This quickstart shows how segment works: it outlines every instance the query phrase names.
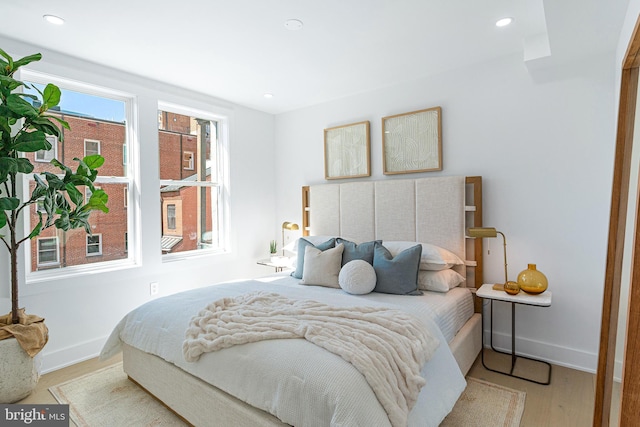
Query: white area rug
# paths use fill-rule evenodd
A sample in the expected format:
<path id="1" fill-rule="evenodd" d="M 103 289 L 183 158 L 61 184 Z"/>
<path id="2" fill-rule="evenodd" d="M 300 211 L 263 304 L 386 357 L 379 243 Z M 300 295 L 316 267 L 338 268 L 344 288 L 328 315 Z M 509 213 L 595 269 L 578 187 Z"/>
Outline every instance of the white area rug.
<path id="1" fill-rule="evenodd" d="M 128 378 L 121 368 L 123 364 L 119 363 L 55 386 L 49 389 L 58 402 L 70 405 L 70 418 L 79 427 L 148 426 L 186 426 L 182 420 Z M 525 393 L 473 378 L 467 378 L 467 387 L 451 413 L 440 426 L 447 427 L 516 427 L 520 425 L 525 403 Z"/>

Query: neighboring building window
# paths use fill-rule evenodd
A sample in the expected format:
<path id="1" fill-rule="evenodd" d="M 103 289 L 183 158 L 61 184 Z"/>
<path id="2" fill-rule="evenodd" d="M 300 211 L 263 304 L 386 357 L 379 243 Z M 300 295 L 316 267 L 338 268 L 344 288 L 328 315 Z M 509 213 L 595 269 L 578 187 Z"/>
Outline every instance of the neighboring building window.
<path id="1" fill-rule="evenodd" d="M 56 158 L 57 154 L 58 138 L 55 136 L 47 136 L 46 139 L 52 146 L 50 150 L 40 150 L 35 153 L 35 161 L 40 162 L 44 162 L 48 163 L 55 158 Z"/>
<path id="2" fill-rule="evenodd" d="M 93 256 L 102 255 L 102 234 L 93 234 L 91 235 L 86 235 L 86 256 Z"/>
<path id="3" fill-rule="evenodd" d="M 127 144 L 123 144 L 122 149 L 122 164 L 126 166 L 127 164 L 128 159 L 127 148 Z"/>
<path id="4" fill-rule="evenodd" d="M 123 190 L 123 204 L 125 208 L 128 207 L 128 202 L 129 194 L 128 187 L 124 187 Z"/>
<path id="5" fill-rule="evenodd" d="M 192 152 L 187 151 L 183 152 L 183 169 L 188 170 L 193 170 L 194 168 L 194 153 Z"/>
<path id="6" fill-rule="evenodd" d="M 84 157 L 97 154 L 101 154 L 100 145 L 100 141 L 98 140 L 93 140 L 85 139 L 84 142 Z"/>
<path id="7" fill-rule="evenodd" d="M 159 115 L 160 189 L 163 222 L 162 227 L 161 249 L 163 254 L 201 250 L 224 250 L 226 243 L 225 199 L 228 195 L 224 186 L 227 181 L 226 174 L 228 169 L 226 151 L 227 119 L 207 112 L 193 110 L 186 107 L 168 106 L 161 104 Z"/>
<path id="8" fill-rule="evenodd" d="M 126 231 L 124 234 L 124 251 L 127 252 L 128 250 L 128 234 Z"/>
<path id="9" fill-rule="evenodd" d="M 89 187 L 85 187 L 85 203 L 87 203 L 91 197 L 91 196 L 93 193 Z M 98 186 L 94 186 L 95 190 L 100 189 L 102 188 Z"/>
<path id="10" fill-rule="evenodd" d="M 37 265 L 50 265 L 59 263 L 59 252 L 58 237 L 51 237 L 47 238 L 37 238 Z"/>
<path id="11" fill-rule="evenodd" d="M 138 235 L 133 228 L 140 214 L 136 208 L 121 209 L 122 195 L 138 187 L 135 183 L 138 163 L 131 160 L 131 146 L 127 142 L 133 139 L 131 133 L 135 131 L 135 124 L 129 122 L 132 112 L 133 99 L 128 95 L 95 87 L 89 84 L 60 79 L 38 73 L 23 72 L 22 80 L 28 83 L 24 93 L 33 94 L 37 91 L 29 87 L 33 85 L 43 92 L 47 83 L 57 84 L 62 93 L 59 112 L 54 110 L 47 113 L 67 121 L 70 129 L 64 129 L 64 144 L 52 144 L 57 150 L 56 157 L 75 171 L 78 163 L 72 159 L 100 153 L 106 160 L 99 170 L 94 185 L 107 193 L 109 213 L 93 211 L 89 219 L 93 236 L 88 236 L 84 229 L 60 231 L 52 227 L 43 230 L 39 239 L 31 240 L 26 254 L 27 262 L 26 281 L 34 280 L 40 277 L 38 270 L 47 269 L 46 263 L 56 263 L 63 268 L 46 272 L 47 277 L 58 274 L 66 276 L 90 270 L 115 269 L 134 261 L 136 240 L 129 241 L 132 251 L 123 251 L 123 235 L 133 231 L 132 237 Z M 63 177 L 64 172 L 50 164 L 34 162 L 34 174 L 48 172 Z M 39 221 L 38 210 L 47 219 L 41 202 L 32 211 L 26 229 L 30 229 Z M 31 176 L 25 176 L 25 183 L 32 190 L 35 184 Z M 27 153 L 28 158 L 35 160 L 36 156 L 43 158 L 44 153 Z M 80 187 L 87 201 L 91 196 L 91 190 Z M 125 153 L 129 154 L 127 167 L 122 166 Z M 51 239 L 56 239 L 55 251 Z"/>
<path id="12" fill-rule="evenodd" d="M 171 230 L 175 230 L 176 228 L 176 205 L 174 204 L 170 204 L 168 205 L 167 206 L 167 219 L 166 217 L 167 224 L 167 228 Z"/>
<path id="13" fill-rule="evenodd" d="M 42 213 L 46 213 L 46 210 L 44 206 L 44 201 L 41 199 L 36 201 L 36 211 Z"/>

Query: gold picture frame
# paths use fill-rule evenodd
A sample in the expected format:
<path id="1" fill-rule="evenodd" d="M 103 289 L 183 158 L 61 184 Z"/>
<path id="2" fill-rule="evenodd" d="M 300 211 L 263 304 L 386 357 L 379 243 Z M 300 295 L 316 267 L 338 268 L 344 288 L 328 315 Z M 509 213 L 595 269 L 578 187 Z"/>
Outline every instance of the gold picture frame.
<path id="1" fill-rule="evenodd" d="M 390 116 L 382 118 L 383 173 L 386 175 L 436 171 L 442 170 L 441 106 Z"/>
<path id="2" fill-rule="evenodd" d="M 324 129 L 324 149 L 325 171 L 325 179 L 329 180 L 334 179 L 354 178 L 371 176 L 370 151 L 370 121 L 364 121 L 345 125 Z"/>

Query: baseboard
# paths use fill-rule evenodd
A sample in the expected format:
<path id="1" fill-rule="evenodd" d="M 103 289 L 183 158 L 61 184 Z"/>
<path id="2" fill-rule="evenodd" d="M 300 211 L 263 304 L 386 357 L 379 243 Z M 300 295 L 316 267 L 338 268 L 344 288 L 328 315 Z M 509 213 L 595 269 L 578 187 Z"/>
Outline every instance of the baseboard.
<path id="1" fill-rule="evenodd" d="M 597 353 L 593 353 L 571 348 L 524 338 L 516 337 L 516 348 L 517 354 L 543 360 L 555 365 L 562 366 L 595 374 L 597 365 L 598 357 Z M 494 332 L 493 337 L 493 344 L 495 348 L 504 351 L 511 351 L 511 337 L 509 334 Z M 489 347 L 489 332 L 485 330 L 485 347 Z"/>
<path id="2" fill-rule="evenodd" d="M 44 348 L 42 354 L 42 364 L 41 373 L 45 374 L 98 356 L 102 348 L 108 337 L 104 336 L 99 338 L 50 352 L 47 352 L 47 347 Z"/>

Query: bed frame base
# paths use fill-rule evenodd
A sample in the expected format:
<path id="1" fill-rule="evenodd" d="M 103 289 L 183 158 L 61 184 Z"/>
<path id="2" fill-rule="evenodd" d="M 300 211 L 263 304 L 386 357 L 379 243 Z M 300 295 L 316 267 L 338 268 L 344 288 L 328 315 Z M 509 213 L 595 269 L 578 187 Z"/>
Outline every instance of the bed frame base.
<path id="1" fill-rule="evenodd" d="M 124 344 L 123 349 L 123 362 L 124 370 L 131 379 L 193 426 L 207 426 L 216 425 L 235 426 L 278 427 L 288 426 L 272 415 L 256 408 L 212 386 L 190 374 L 158 357 Z"/>

